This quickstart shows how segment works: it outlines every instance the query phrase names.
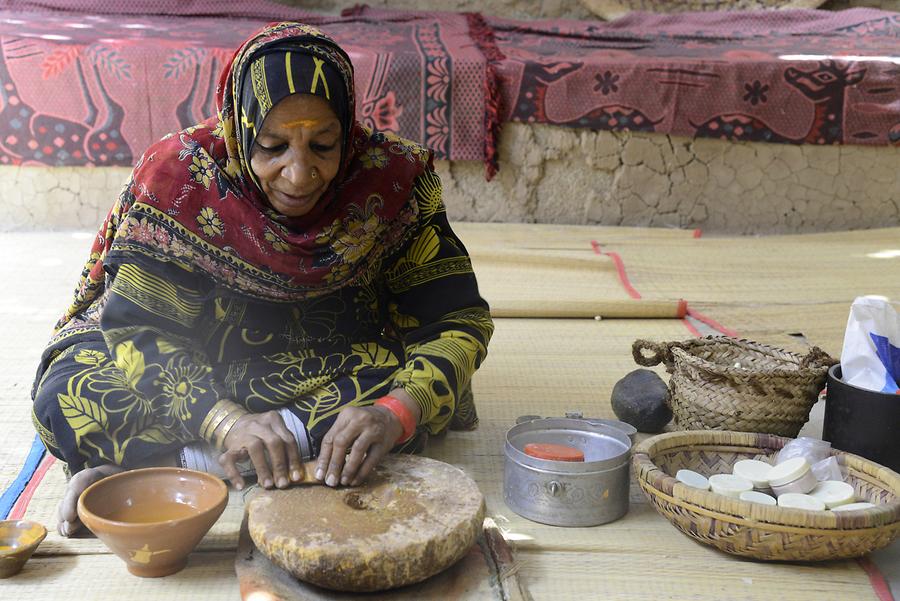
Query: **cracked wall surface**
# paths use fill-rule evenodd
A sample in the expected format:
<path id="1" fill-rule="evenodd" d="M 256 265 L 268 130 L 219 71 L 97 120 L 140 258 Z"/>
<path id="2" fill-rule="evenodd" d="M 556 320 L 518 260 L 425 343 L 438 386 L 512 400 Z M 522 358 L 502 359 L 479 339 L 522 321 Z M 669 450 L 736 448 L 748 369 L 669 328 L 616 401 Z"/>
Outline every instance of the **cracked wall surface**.
<path id="1" fill-rule="evenodd" d="M 501 171 L 491 183 L 483 182 L 481 164 L 466 162 L 440 164 L 450 218 L 458 220 L 618 225 L 699 228 L 709 232 L 756 234 L 823 231 L 900 225 L 900 147 L 786 145 L 683 138 L 656 134 L 637 134 L 572 130 L 540 125 L 506 124 L 501 143 Z"/>
<path id="2" fill-rule="evenodd" d="M 579 19 L 597 19 L 595 15 L 581 3 L 573 0 L 368 0 L 366 4 L 379 8 L 454 11 L 471 11 L 517 19 L 556 18 Z M 358 0 L 278 0 L 283 4 L 291 5 L 313 10 L 335 13 L 358 4 Z M 900 0 L 830 0 L 821 7 L 825 9 L 839 10 L 851 7 L 871 7 L 889 10 L 900 11 Z"/>
<path id="3" fill-rule="evenodd" d="M 501 137 L 499 174 L 490 182 L 484 180 L 484 165 L 479 162 L 437 162 L 451 219 L 463 221 L 522 222 L 700 228 L 709 233 L 761 234 L 824 231 L 893 226 L 900 225 L 900 147 L 786 145 L 685 138 L 656 134 L 618 133 L 507 123 Z M 5 231 L 40 229 L 96 229 L 129 175 L 128 168 L 57 168 L 0 166 L 0 228 Z"/>

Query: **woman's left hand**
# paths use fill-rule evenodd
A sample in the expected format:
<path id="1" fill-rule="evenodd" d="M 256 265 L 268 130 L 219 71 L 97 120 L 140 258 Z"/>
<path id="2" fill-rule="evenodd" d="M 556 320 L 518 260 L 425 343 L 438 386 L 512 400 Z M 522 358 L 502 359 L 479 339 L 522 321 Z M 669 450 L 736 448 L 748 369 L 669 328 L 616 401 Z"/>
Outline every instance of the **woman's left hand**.
<path id="1" fill-rule="evenodd" d="M 403 427 L 399 419 L 392 411 L 382 406 L 355 407 L 350 405 L 340 411 L 335 422 L 323 438 L 316 467 L 316 479 L 325 481 L 328 486 L 347 485 L 355 486 L 361 484 L 381 460 L 394 446 L 402 434 Z M 402 401 L 418 419 L 420 411 L 417 404 L 403 389 L 395 389 L 390 395 Z"/>

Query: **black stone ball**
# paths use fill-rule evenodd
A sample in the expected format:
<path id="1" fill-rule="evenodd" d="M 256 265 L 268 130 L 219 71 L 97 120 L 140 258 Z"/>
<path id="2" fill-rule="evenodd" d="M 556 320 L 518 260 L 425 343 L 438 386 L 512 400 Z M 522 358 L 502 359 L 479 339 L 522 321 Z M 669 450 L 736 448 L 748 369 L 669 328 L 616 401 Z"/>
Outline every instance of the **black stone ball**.
<path id="1" fill-rule="evenodd" d="M 658 433 L 668 424 L 672 417 L 672 412 L 666 403 L 669 393 L 666 383 L 653 371 L 646 369 L 638 369 L 631 372 L 617 382 L 612 390 L 611 401 L 612 409 L 619 419 L 634 426 L 638 431 L 648 433 Z"/>

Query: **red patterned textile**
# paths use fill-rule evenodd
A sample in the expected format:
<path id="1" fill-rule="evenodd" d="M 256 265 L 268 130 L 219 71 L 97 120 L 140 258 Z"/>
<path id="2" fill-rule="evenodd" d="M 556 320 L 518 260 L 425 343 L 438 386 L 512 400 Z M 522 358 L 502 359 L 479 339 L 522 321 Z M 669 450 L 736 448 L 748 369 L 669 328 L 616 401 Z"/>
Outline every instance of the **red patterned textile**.
<path id="1" fill-rule="evenodd" d="M 900 144 L 900 14 L 875 10 L 652 14 L 634 13 L 617 21 L 519 21 L 459 14 L 359 9 L 339 18 L 313 14 L 265 0 L 185 0 L 111 4 L 105 12 L 144 11 L 188 16 L 174 17 L 86 14 L 78 10 L 102 10 L 103 5 L 83 0 L 44 0 L 0 3 L 17 11 L 0 10 L 0 164 L 129 165 L 156 139 L 213 115 L 215 75 L 243 38 L 275 15 L 316 24 L 348 50 L 357 69 L 357 118 L 369 127 L 423 142 L 444 160 L 486 160 L 493 163 L 499 122 L 511 120 L 610 130 L 652 131 L 686 136 L 818 144 Z"/>
<path id="2" fill-rule="evenodd" d="M 214 97 L 217 74 L 243 40 L 271 19 L 271 9 L 263 19 L 100 15 L 54 12 L 0 12 L 0 164 L 85 165 L 131 165 L 152 142 L 215 114 Z M 382 23 L 363 17 L 330 17 L 277 5 L 282 18 L 298 19 L 321 28 L 349 53 L 356 71 L 357 119 L 368 127 L 425 143 L 439 159 L 482 160 L 484 156 L 484 58 L 469 36 L 465 15 L 421 13 L 420 18 Z M 257 0 L 250 5 L 275 4 Z"/>
<path id="3" fill-rule="evenodd" d="M 855 8 L 840 12 L 804 10 L 662 15 L 635 13 L 614 22 L 544 21 L 525 22 L 490 18 L 498 49 L 507 57 L 499 66 L 506 120 L 620 131 L 652 131 L 686 136 L 789 143 L 830 144 L 900 144 L 900 13 Z"/>

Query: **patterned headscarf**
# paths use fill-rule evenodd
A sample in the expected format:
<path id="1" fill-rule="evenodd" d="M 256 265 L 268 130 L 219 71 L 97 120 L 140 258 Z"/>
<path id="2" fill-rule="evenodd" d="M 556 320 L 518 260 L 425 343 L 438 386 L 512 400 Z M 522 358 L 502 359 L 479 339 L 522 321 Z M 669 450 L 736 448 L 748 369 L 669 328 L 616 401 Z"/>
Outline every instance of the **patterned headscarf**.
<path id="1" fill-rule="evenodd" d="M 270 111 L 282 100 L 293 94 L 308 94 L 318 96 L 327 102 L 338 118 L 343 131 L 342 152 L 346 145 L 347 138 L 352 127 L 352 115 L 349 111 L 349 97 L 346 74 L 353 75 L 349 70 L 342 74 L 332 65 L 339 64 L 351 65 L 349 59 L 336 47 L 301 45 L 288 40 L 267 46 L 264 51 L 257 51 L 244 69 L 236 96 L 241 99 L 240 129 L 241 149 L 244 157 L 250 157 L 255 139 Z M 251 173 L 254 182 L 258 184 L 255 174 Z"/>
<path id="2" fill-rule="evenodd" d="M 364 279 L 373 267 L 411 236 L 419 212 L 412 191 L 416 177 L 433 168 L 431 151 L 391 134 L 374 133 L 356 122 L 353 71 L 349 58 L 331 39 L 313 27 L 287 22 L 270 25 L 251 37 L 237 50 L 223 72 L 217 88 L 218 116 L 166 137 L 149 148 L 139 160 L 130 181 L 100 229 L 71 306 L 57 324 L 57 331 L 88 308 L 104 289 L 104 263 L 152 260 L 174 263 L 214 281 L 220 287 L 255 299 L 290 302 L 326 294 Z M 341 165 L 334 179 L 311 212 L 297 219 L 281 215 L 269 206 L 248 165 L 253 136 L 248 124 L 258 127 L 268 110 L 254 95 L 249 99 L 242 83 L 248 73 L 252 83 L 255 68 L 263 75 L 272 106 L 293 88 L 296 93 L 325 94 L 345 126 Z"/>

